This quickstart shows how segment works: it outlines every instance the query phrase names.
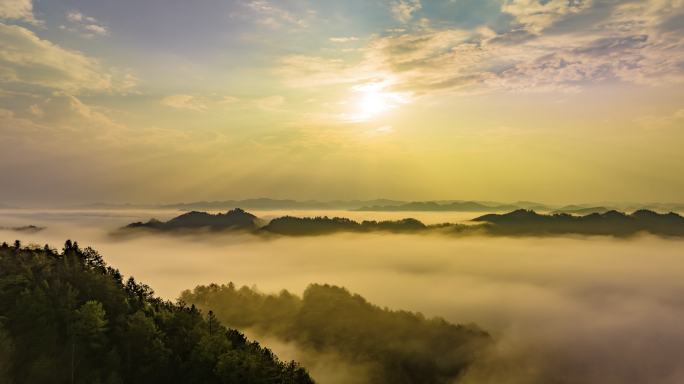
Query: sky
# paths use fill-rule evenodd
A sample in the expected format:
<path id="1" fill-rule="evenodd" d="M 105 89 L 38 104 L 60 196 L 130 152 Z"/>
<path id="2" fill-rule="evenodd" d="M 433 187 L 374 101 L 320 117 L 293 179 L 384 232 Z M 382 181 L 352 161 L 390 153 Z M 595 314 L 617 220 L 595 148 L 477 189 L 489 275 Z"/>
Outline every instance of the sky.
<path id="1" fill-rule="evenodd" d="M 684 0 L 350 0 L 342 1 L 88 0 L 0 0 L 0 203 L 33 206 L 96 202 L 167 203 L 264 197 L 301 200 L 364 199 L 385 198 L 407 200 L 454 199 L 505 201 L 528 200 L 556 204 L 602 201 L 681 202 L 684 175 Z"/>

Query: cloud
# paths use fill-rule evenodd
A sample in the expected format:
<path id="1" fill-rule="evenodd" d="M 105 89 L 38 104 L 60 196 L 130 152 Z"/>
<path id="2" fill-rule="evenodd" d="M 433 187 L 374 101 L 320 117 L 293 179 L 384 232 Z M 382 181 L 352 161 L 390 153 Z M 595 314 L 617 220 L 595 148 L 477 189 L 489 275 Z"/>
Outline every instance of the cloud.
<path id="1" fill-rule="evenodd" d="M 88 17 L 77 11 L 70 11 L 67 15 L 67 19 L 73 23 L 74 23 L 83 30 L 90 31 L 103 36 L 110 35 L 106 27 L 99 26 L 94 24 L 98 21 L 92 17 Z M 87 37 L 92 37 L 92 34 L 83 35 Z M 71 31 L 78 32 L 77 30 L 69 29 Z"/>
<path id="2" fill-rule="evenodd" d="M 400 0 L 398 1 L 393 1 L 391 4 L 391 9 L 396 19 L 402 22 L 406 22 L 413 16 L 410 14 L 422 8 L 419 0 Z"/>
<path id="3" fill-rule="evenodd" d="M 291 13 L 282 9 L 272 6 L 269 2 L 262 0 L 257 0 L 246 5 L 257 13 L 273 16 L 258 20 L 258 22 L 276 28 L 282 26 L 278 21 L 283 21 L 291 23 L 301 27 L 307 27 L 308 25 L 307 21 L 296 17 Z"/>
<path id="4" fill-rule="evenodd" d="M 29 30 L 18 26 L 11 26 L 0 23 L 0 81 L 7 82 L 19 82 L 33 84 L 75 92 L 82 89 L 101 90 L 121 90 L 132 86 L 136 83 L 130 78 L 114 76 L 111 70 L 107 73 L 101 66 L 99 60 L 88 57 L 77 51 L 66 50 L 46 40 L 42 40 Z"/>
<path id="5" fill-rule="evenodd" d="M 361 61 L 353 62 L 338 58 L 294 55 L 280 57 L 276 73 L 282 74 L 284 83 L 293 87 L 313 87 L 373 80 L 383 83 L 386 92 L 411 93 L 414 97 L 440 92 L 474 93 L 495 91 L 516 92 L 580 92 L 586 84 L 610 80 L 618 80 L 652 85 L 684 82 L 684 35 L 679 32 L 677 21 L 684 17 L 684 5 L 681 1 L 651 0 L 640 2 L 573 1 L 561 0 L 515 0 L 502 5 L 502 11 L 513 17 L 510 31 L 496 32 L 487 28 L 471 31 L 448 29 L 416 29 L 398 36 L 381 37 L 371 34 L 369 43 L 361 49 L 363 56 Z"/>
<path id="6" fill-rule="evenodd" d="M 371 134 L 389 134 L 394 132 L 392 126 L 384 126 L 368 132 Z"/>
<path id="7" fill-rule="evenodd" d="M 43 23 L 35 19 L 32 10 L 33 8 L 31 0 L 0 0 L 0 19 L 14 19 L 23 21 L 35 25 L 40 25 Z"/>
<path id="8" fill-rule="evenodd" d="M 277 96 L 272 96 L 252 101 L 252 103 L 262 110 L 267 111 L 278 112 L 283 111 L 274 107 L 285 103 L 283 96 L 275 95 Z"/>
<path id="9" fill-rule="evenodd" d="M 222 100 L 217 103 L 222 104 L 226 104 L 235 103 L 240 101 L 240 99 L 234 97 L 228 96 L 222 98 Z"/>
<path id="10" fill-rule="evenodd" d="M 360 40 L 358 38 L 354 37 L 344 37 L 342 38 L 330 38 L 329 40 L 333 42 L 344 42 Z"/>
<path id="11" fill-rule="evenodd" d="M 0 89 L 0 98 L 12 98 L 20 96 L 31 97 L 37 98 L 42 96 L 38 95 L 29 93 L 18 92 L 8 91 Z"/>
<path id="12" fill-rule="evenodd" d="M 68 20 L 74 22 L 84 21 L 84 16 L 82 13 L 75 11 L 70 11 L 72 12 L 68 12 L 67 17 Z"/>
<path id="13" fill-rule="evenodd" d="M 670 126 L 676 123 L 681 123 L 684 119 L 684 109 L 681 109 L 673 114 L 666 116 L 643 116 L 637 119 L 637 123 L 638 122 L 647 128 L 651 129 L 655 129 Z"/>
<path id="14" fill-rule="evenodd" d="M 204 98 L 194 95 L 172 95 L 165 98 L 160 101 L 161 104 L 169 106 L 174 108 L 181 109 L 189 109 L 194 110 L 199 112 L 203 112 L 207 107 Z"/>
<path id="15" fill-rule="evenodd" d="M 55 92 L 47 99 L 28 108 L 31 118 L 19 118 L 11 111 L 0 108 L 0 162 L 9 160 L 14 156 L 25 158 L 31 153 L 38 156 L 51 156 L 73 151 L 74 156 L 92 159 L 112 150 L 122 150 L 128 153 L 132 151 L 144 150 L 146 154 L 138 154 L 139 159 L 149 155 L 151 150 L 171 150 L 192 153 L 209 153 L 217 145 L 225 145 L 227 140 L 225 135 L 212 131 L 198 132 L 173 130 L 156 127 L 142 127 L 131 129 L 113 119 L 115 112 L 105 108 L 85 104 L 75 96 L 64 92 Z"/>
<path id="16" fill-rule="evenodd" d="M 290 125 L 305 126 L 326 126 L 343 124 L 358 123 L 368 121 L 371 119 L 372 115 L 365 113 L 342 113 L 338 114 L 320 113 L 304 113 L 300 115 L 300 119 Z"/>
<path id="17" fill-rule="evenodd" d="M 116 123 L 102 113 L 97 111 L 95 107 L 89 106 L 84 104 L 77 98 L 70 94 L 62 92 L 55 92 L 52 96 L 41 103 L 31 106 L 31 112 L 40 118 L 38 122 L 55 127 L 62 127 L 71 130 L 113 129 L 124 129 L 123 125 Z"/>
<path id="18" fill-rule="evenodd" d="M 106 28 L 95 25 L 88 25 L 84 27 L 84 29 L 93 31 L 94 32 L 100 35 L 101 35 L 105 36 L 109 34 Z"/>

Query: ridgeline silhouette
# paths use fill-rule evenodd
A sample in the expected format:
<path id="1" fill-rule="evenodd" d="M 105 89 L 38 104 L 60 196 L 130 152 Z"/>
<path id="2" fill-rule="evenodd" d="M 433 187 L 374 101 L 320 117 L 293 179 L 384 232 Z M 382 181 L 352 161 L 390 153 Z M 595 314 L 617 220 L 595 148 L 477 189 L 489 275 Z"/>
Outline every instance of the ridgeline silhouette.
<path id="1" fill-rule="evenodd" d="M 44 227 L 39 227 L 32 225 L 27 225 L 29 226 L 15 227 L 0 227 L 0 230 L 9 230 L 21 232 L 38 232 L 46 228 Z"/>
<path id="2" fill-rule="evenodd" d="M 183 214 L 168 221 L 164 222 L 155 219 L 151 219 L 146 223 L 138 222 L 127 225 L 125 228 L 149 228 L 162 231 L 170 231 L 180 229 L 193 229 L 208 228 L 213 231 L 230 230 L 253 230 L 257 227 L 254 221 L 257 217 L 239 208 L 237 208 L 224 214 L 212 214 L 194 211 Z"/>
<path id="3" fill-rule="evenodd" d="M 363 232 L 386 231 L 397 233 L 412 232 L 422 231 L 446 226 L 461 227 L 465 228 L 465 225 L 459 226 L 452 224 L 444 224 L 427 226 L 418 220 L 410 218 L 394 221 L 364 221 L 360 223 L 350 219 L 337 217 L 331 218 L 325 217 L 301 218 L 286 216 L 271 220 L 269 224 L 261 228 L 261 231 L 282 235 L 295 236 L 305 236 L 331 234 L 338 232 Z"/>
<path id="4" fill-rule="evenodd" d="M 642 232 L 658 235 L 684 237 L 684 217 L 675 213 L 661 214 L 647 210 L 639 210 L 630 215 L 612 210 L 602 213 L 594 213 L 583 216 L 574 216 L 566 213 L 550 214 L 539 214 L 531 210 L 520 209 L 506 214 L 489 214 L 470 220 L 476 224 L 471 225 L 447 223 L 431 225 L 426 225 L 418 220 L 410 218 L 393 221 L 366 221 L 358 222 L 350 219 L 338 217 L 327 217 L 301 218 L 286 216 L 273 219 L 266 225 L 259 229 L 255 223 L 257 217 L 238 208 L 225 214 L 214 215 L 202 212 L 191 212 L 177 217 L 164 223 L 153 219 L 146 223 L 134 223 L 120 229 L 116 234 L 124 234 L 139 228 L 147 228 L 160 231 L 178 231 L 208 228 L 212 231 L 247 231 L 254 234 L 274 234 L 288 236 L 314 236 L 345 232 L 367 233 L 376 232 L 405 233 L 426 233 L 437 230 L 445 234 L 483 234 L 505 236 L 554 235 L 571 234 L 594 235 L 606 235 L 620 237 L 630 236 Z"/>
<path id="5" fill-rule="evenodd" d="M 492 343 L 490 336 L 475 325 L 458 325 L 452 324 L 439 317 L 428 319 L 419 313 L 383 309 L 368 302 L 364 298 L 341 287 L 315 284 L 309 285 L 301 298 L 284 290 L 275 295 L 266 295 L 244 286 L 238 289 L 234 284 L 199 286 L 192 291 L 184 291 L 180 297 L 183 301 L 194 304 L 199 308 L 212 308 L 219 320 L 232 327 L 249 328 L 261 335 L 275 337 L 283 341 L 294 342 L 298 348 L 317 357 L 322 353 L 332 353 L 348 363 L 369 366 L 368 382 L 382 384 L 414 384 L 449 383 L 457 379 L 471 363 L 479 357 Z"/>
<path id="6" fill-rule="evenodd" d="M 353 211 L 378 211 L 382 212 L 405 211 L 420 211 L 453 212 L 502 212 L 520 209 L 520 207 L 513 205 L 507 205 L 489 206 L 474 202 L 453 202 L 449 204 L 438 204 L 435 202 L 413 202 L 408 204 L 397 206 L 392 205 L 384 206 L 362 207 Z"/>
<path id="7" fill-rule="evenodd" d="M 149 384 L 153 383 L 214 384 L 314 384 L 308 372 L 296 362 L 282 362 L 268 349 L 248 340 L 238 331 L 224 327 L 210 310 L 206 315 L 181 300 L 175 304 L 155 297 L 152 289 L 131 277 L 125 281 L 119 271 L 107 266 L 101 256 L 92 248 L 80 249 L 76 242 L 67 241 L 61 254 L 47 245 L 43 248 L 25 247 L 17 240 L 12 247 L 3 242 L 0 251 L 0 383 L 113 383 Z"/>
<path id="8" fill-rule="evenodd" d="M 476 222 L 484 222 L 488 233 L 496 235 L 534 235 L 557 234 L 605 235 L 623 237 L 634 235 L 640 232 L 646 232 L 658 235 L 684 237 L 684 217 L 675 213 L 661 214 L 647 210 L 638 210 L 631 215 L 613 210 L 603 213 L 595 213 L 583 216 L 575 216 L 563 213 L 550 215 L 540 215 L 533 211 L 523 210 L 519 210 L 506 214 L 488 214 L 472 220 Z"/>

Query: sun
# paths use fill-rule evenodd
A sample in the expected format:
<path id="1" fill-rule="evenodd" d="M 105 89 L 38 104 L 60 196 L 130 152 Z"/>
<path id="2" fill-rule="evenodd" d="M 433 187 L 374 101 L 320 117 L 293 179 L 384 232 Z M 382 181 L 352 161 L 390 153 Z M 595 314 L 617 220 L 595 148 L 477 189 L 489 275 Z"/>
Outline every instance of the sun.
<path id="1" fill-rule="evenodd" d="M 371 93 L 364 97 L 360 104 L 361 107 L 365 112 L 373 114 L 378 113 L 385 110 L 389 108 L 389 107 L 385 101 L 385 98 L 380 95 L 375 93 Z"/>

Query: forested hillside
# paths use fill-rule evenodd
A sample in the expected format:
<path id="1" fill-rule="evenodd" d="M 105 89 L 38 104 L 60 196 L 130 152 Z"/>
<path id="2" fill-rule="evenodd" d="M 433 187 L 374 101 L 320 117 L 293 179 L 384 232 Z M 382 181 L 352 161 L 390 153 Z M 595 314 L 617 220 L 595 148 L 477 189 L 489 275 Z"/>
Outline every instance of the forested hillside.
<path id="1" fill-rule="evenodd" d="M 277 384 L 314 383 L 306 370 L 294 362 L 282 362 L 268 349 L 246 339 L 242 333 L 222 326 L 211 311 L 205 314 L 181 301 L 175 304 L 156 298 L 151 288 L 130 278 L 124 281 L 119 271 L 107 266 L 100 255 L 92 248 L 80 249 L 76 242 L 67 241 L 61 253 L 47 246 L 23 246 L 17 241 L 12 247 L 4 243 L 0 247 L 0 384 L 53 383 L 188 383 L 209 384 L 230 383 Z"/>
<path id="2" fill-rule="evenodd" d="M 475 325 L 456 325 L 439 318 L 428 319 L 419 313 L 383 309 L 341 287 L 313 284 L 308 287 L 301 298 L 286 291 L 273 295 L 263 294 L 247 287 L 238 288 L 231 284 L 219 286 L 214 284 L 207 286 L 200 286 L 182 293 L 181 298 L 202 308 L 214 308 L 217 317 L 228 325 L 245 329 L 249 328 L 258 334 L 293 343 L 300 349 L 315 356 L 322 353 L 332 353 L 348 364 L 369 367 L 367 382 L 378 384 L 426 384 L 454 382 L 485 351 L 492 341 L 489 335 Z"/>

